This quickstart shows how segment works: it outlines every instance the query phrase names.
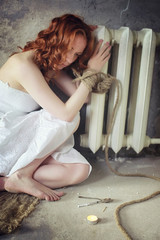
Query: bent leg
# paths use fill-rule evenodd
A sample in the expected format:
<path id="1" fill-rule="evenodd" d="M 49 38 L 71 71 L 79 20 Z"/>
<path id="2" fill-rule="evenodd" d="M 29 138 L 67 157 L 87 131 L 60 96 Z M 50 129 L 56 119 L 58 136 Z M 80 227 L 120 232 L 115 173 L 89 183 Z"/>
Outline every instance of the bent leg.
<path id="1" fill-rule="evenodd" d="M 2 180 L 4 184 L 4 189 L 9 192 L 19 193 L 21 192 L 26 193 L 33 196 L 37 197 L 41 199 L 44 199 L 48 201 L 52 201 L 59 200 L 60 198 L 63 194 L 63 192 L 58 192 L 48 188 L 35 180 L 34 178 L 33 180 L 33 175 L 36 170 L 39 166 L 44 160 L 44 158 L 42 159 L 37 159 L 25 167 L 15 172 L 15 173 L 8 177 L 3 177 Z M 1 187 L 1 191 L 3 190 L 2 188 L 3 186 Z"/>
<path id="2" fill-rule="evenodd" d="M 28 143 L 26 149 L 23 149 L 19 154 L 17 162 L 14 162 L 13 167 L 6 172 L 5 175 L 10 177 L 0 177 L 0 191 L 6 190 L 10 192 L 23 192 L 37 197 L 41 199 L 51 200 L 59 200 L 63 193 L 61 192 L 54 191 L 50 189 L 33 179 L 33 174 L 46 158 L 54 151 L 58 148 L 75 132 L 78 127 L 80 121 L 78 114 L 72 122 L 67 122 L 58 120 L 52 116 L 44 110 L 39 111 L 27 116 L 31 116 L 27 122 L 31 123 L 34 120 L 35 129 L 28 132 L 28 130 L 25 126 L 23 129 L 25 129 L 24 136 L 26 132 L 28 133 L 27 138 Z M 39 141 L 38 142 L 37 146 L 40 148 L 36 148 L 34 153 L 33 146 L 37 145 L 35 143 L 35 140 Z M 46 134 L 42 142 L 42 133 Z M 16 158 L 17 156 L 13 155 L 11 160 Z M 35 119 L 36 115 L 38 120 L 38 125 Z M 35 131 L 36 133 L 36 139 L 35 137 Z M 48 138 L 50 140 L 47 142 Z M 50 154 L 47 153 L 50 152 Z"/>
<path id="3" fill-rule="evenodd" d="M 59 188 L 80 183 L 87 179 L 90 171 L 90 167 L 88 164 L 78 163 L 60 163 L 55 160 L 50 156 L 44 163 L 44 164 L 39 167 L 36 171 L 33 176 L 34 179 L 44 185 L 50 188 Z"/>

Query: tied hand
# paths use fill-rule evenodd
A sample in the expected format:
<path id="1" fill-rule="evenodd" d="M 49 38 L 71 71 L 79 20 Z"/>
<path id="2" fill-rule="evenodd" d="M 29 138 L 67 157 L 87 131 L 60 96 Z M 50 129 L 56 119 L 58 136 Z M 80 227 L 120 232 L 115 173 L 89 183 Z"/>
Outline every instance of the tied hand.
<path id="1" fill-rule="evenodd" d="M 76 78 L 72 81 L 75 83 L 81 81 L 84 83 L 89 90 L 91 93 L 91 91 L 99 93 L 103 93 L 108 91 L 111 85 L 111 84 L 115 78 L 107 74 L 101 72 L 101 70 L 105 63 L 109 60 L 110 56 L 110 52 L 111 48 L 110 44 L 108 42 L 106 43 L 102 46 L 103 40 L 99 40 L 96 46 L 93 54 L 88 62 L 87 68 L 81 75 L 77 72 L 73 70 L 74 74 L 77 78 Z"/>

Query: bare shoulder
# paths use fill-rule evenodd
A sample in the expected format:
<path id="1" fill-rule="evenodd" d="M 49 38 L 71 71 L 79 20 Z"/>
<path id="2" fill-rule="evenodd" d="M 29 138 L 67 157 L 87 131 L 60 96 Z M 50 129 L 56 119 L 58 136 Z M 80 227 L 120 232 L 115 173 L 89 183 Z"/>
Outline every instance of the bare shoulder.
<path id="1" fill-rule="evenodd" d="M 17 78 L 19 73 L 20 76 L 22 74 L 24 78 L 24 73 L 25 75 L 27 74 L 28 76 L 29 72 L 32 72 L 32 75 L 35 70 L 38 72 L 40 72 L 40 71 L 36 65 L 33 61 L 33 53 L 31 52 L 23 52 L 25 53 L 16 54 L 12 56 L 9 60 L 10 65 L 12 66 L 13 72 L 13 74 L 14 72 Z M 18 73 L 17 71 L 18 69 Z"/>
<path id="2" fill-rule="evenodd" d="M 2 77 L 2 80 L 11 82 L 14 81 L 19 81 L 19 77 L 20 79 L 23 75 L 24 78 L 26 74 L 36 69 L 39 70 L 35 64 L 34 63 L 32 59 L 33 59 L 32 53 L 30 52 L 26 52 L 22 53 L 18 53 L 11 56 L 1 68 L 0 71 L 0 77 Z"/>
<path id="3" fill-rule="evenodd" d="M 27 92 L 26 88 L 24 83 L 28 81 L 28 79 L 32 77 L 32 80 L 38 78 L 41 76 L 41 72 L 33 61 L 33 52 L 29 51 L 30 52 L 19 53 L 14 55 L 10 57 L 0 70 L 0 79 L 5 82 L 6 82 L 12 87 Z"/>

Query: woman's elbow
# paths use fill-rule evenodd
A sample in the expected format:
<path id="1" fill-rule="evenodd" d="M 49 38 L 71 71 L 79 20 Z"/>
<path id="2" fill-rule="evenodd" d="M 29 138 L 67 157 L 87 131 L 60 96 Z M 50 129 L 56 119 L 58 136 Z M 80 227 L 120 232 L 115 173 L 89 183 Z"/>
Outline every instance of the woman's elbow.
<path id="1" fill-rule="evenodd" d="M 69 123 L 73 123 L 74 126 L 73 133 L 76 132 L 79 126 L 80 122 L 80 117 L 78 113 L 76 116 L 72 117 L 70 116 L 66 117 L 64 121 L 68 122 Z"/>

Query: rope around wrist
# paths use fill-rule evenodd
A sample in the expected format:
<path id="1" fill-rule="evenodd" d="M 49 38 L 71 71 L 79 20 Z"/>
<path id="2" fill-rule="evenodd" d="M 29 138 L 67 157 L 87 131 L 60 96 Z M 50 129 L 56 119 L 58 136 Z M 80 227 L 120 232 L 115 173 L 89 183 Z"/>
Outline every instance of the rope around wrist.
<path id="1" fill-rule="evenodd" d="M 97 93 L 107 93 L 110 88 L 112 83 L 114 83 L 112 82 L 117 80 L 117 79 L 109 74 L 106 74 L 102 72 L 99 72 L 98 75 L 98 79 L 99 77 L 100 81 L 95 83 L 95 85 L 92 90 L 92 92 Z"/>
<path id="2" fill-rule="evenodd" d="M 94 86 L 97 80 L 98 82 L 99 80 L 97 74 L 98 73 L 94 70 L 90 70 L 92 69 L 88 70 L 88 69 L 83 72 L 81 76 L 77 71 L 73 69 L 73 74 L 77 77 L 71 82 L 75 82 L 74 83 L 79 81 L 83 82 L 88 89 L 90 93 L 92 90 L 92 89 Z"/>
<path id="3" fill-rule="evenodd" d="M 73 72 L 76 77 L 72 82 L 82 81 L 89 90 L 89 92 L 94 91 L 92 92 L 99 93 L 105 93 L 109 90 L 112 83 L 116 78 L 111 76 L 111 75 L 103 73 L 104 72 L 98 72 L 94 70 L 90 69 L 88 69 L 84 71 L 82 75 L 81 75 L 77 72 L 74 69 Z"/>

